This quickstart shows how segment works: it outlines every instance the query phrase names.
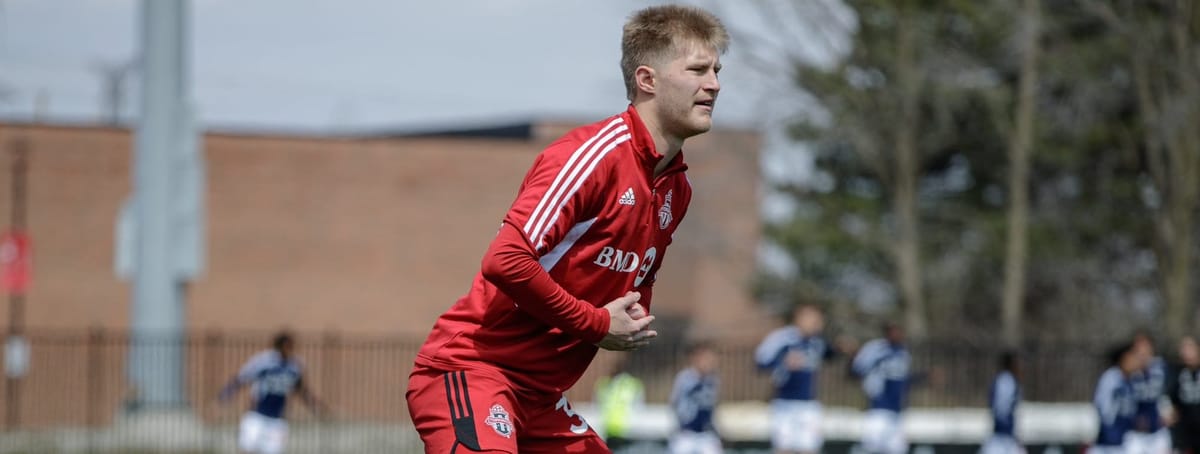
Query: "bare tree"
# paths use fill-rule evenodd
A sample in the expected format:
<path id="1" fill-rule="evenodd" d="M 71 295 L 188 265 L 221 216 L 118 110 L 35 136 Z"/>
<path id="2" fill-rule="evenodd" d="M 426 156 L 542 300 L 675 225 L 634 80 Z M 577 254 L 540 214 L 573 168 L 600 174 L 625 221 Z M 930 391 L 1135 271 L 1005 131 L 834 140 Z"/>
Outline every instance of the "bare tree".
<path id="1" fill-rule="evenodd" d="M 893 204 L 897 219 L 896 238 L 893 252 L 904 305 L 904 319 L 906 330 L 915 337 L 925 337 L 928 331 L 923 285 L 920 249 L 920 233 L 917 206 L 917 187 L 920 157 L 917 141 L 917 130 L 921 127 L 918 110 L 923 74 L 916 57 L 916 43 L 917 25 L 909 2 L 903 2 L 894 32 L 896 45 L 893 71 L 896 76 L 899 90 L 898 120 L 895 126 L 895 154 L 894 183 L 892 188 Z"/>
<path id="2" fill-rule="evenodd" d="M 1035 106 L 1037 98 L 1036 89 L 1039 84 L 1038 62 L 1040 51 L 1041 21 L 1040 0 L 1023 0 L 1018 37 L 1021 55 L 1019 83 L 1013 122 L 1015 126 L 1009 144 L 1008 152 L 1010 164 L 1009 173 L 1009 190 L 1010 194 L 1007 221 L 1007 235 L 1002 303 L 1002 328 L 1004 340 L 1013 346 L 1020 341 L 1028 253 L 1029 171 L 1034 129 Z"/>
<path id="3" fill-rule="evenodd" d="M 838 25 L 835 2 L 779 2 L 761 1 L 754 4 L 762 22 L 775 32 L 732 28 L 736 39 L 748 49 L 748 59 L 762 70 L 780 68 L 800 81 L 800 86 L 831 119 L 826 123 L 810 120 L 801 121 L 822 130 L 823 140 L 843 141 L 862 165 L 883 187 L 888 198 L 886 227 L 871 245 L 885 250 L 890 259 L 903 311 L 903 322 L 909 334 L 920 339 L 929 333 L 921 252 L 922 247 L 918 195 L 924 164 L 923 150 L 929 147 L 921 142 L 922 102 L 926 101 L 927 63 L 925 47 L 930 39 L 928 24 L 920 23 L 919 5 L 915 2 L 851 2 L 861 15 L 863 8 L 887 17 L 885 25 L 873 25 L 869 35 L 861 25 L 845 58 L 819 70 L 802 49 L 812 47 L 796 29 L 827 30 Z M 839 45 L 824 38 L 832 33 L 814 33 L 827 41 L 821 43 L 826 50 Z"/>
<path id="4" fill-rule="evenodd" d="M 1136 93 L 1138 113 L 1141 121 L 1142 144 L 1146 168 L 1151 180 L 1149 203 L 1153 216 L 1160 288 L 1166 304 L 1164 312 L 1168 336 L 1181 336 L 1196 322 L 1195 301 L 1193 294 L 1193 263 L 1196 245 L 1196 211 L 1200 206 L 1200 105 L 1200 11 L 1191 0 L 1120 1 L 1115 10 L 1110 3 L 1093 0 L 1084 0 L 1084 5 L 1124 38 Z"/>

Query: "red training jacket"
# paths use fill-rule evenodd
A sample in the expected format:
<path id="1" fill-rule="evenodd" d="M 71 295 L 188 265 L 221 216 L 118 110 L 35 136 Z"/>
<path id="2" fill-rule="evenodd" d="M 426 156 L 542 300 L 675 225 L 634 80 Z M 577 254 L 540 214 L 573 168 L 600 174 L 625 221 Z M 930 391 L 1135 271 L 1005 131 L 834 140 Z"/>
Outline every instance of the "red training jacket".
<path id="1" fill-rule="evenodd" d="M 602 306 L 632 290 L 642 293 L 639 303 L 649 312 L 654 280 L 676 227 L 685 215 L 692 194 L 681 151 L 662 174 L 654 178 L 654 169 L 662 156 L 632 105 L 624 113 L 575 129 L 547 147 L 534 162 L 487 253 L 469 292 L 439 317 L 417 357 L 416 365 L 440 370 L 489 369 L 504 375 L 517 389 L 556 399 L 576 382 L 588 367 L 609 329 L 609 314 Z"/>

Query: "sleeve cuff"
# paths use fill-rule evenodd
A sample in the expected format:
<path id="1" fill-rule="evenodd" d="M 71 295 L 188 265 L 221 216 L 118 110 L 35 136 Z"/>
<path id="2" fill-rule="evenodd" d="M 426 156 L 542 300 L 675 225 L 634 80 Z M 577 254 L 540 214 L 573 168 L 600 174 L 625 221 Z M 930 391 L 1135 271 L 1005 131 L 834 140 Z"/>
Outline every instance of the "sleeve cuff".
<path id="1" fill-rule="evenodd" d="M 604 339 L 607 335 L 610 327 L 611 320 L 607 309 L 603 307 L 595 307 L 592 315 L 594 322 L 589 324 L 592 329 L 587 332 L 583 333 L 582 339 L 589 343 L 594 344 L 598 343 Z"/>

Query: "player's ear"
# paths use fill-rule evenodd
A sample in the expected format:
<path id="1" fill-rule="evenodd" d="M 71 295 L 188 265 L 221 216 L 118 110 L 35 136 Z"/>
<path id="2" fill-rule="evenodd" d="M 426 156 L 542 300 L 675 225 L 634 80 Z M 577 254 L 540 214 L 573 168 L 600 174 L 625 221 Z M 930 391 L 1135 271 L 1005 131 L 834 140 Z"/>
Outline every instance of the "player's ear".
<path id="1" fill-rule="evenodd" d="M 638 91 L 650 94 L 656 94 L 657 78 L 656 70 L 648 65 L 642 65 L 635 68 L 634 81 Z"/>

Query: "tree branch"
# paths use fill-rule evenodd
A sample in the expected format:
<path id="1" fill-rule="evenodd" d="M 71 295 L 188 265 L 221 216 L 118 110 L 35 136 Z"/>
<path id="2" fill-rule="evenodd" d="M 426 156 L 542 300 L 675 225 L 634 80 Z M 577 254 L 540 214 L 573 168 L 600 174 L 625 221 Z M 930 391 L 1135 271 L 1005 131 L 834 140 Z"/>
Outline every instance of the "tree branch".
<path id="1" fill-rule="evenodd" d="M 1095 0 L 1079 0 L 1085 10 L 1091 13 L 1102 20 L 1107 25 L 1114 30 L 1123 35 L 1128 35 L 1129 28 L 1108 3 Z"/>

